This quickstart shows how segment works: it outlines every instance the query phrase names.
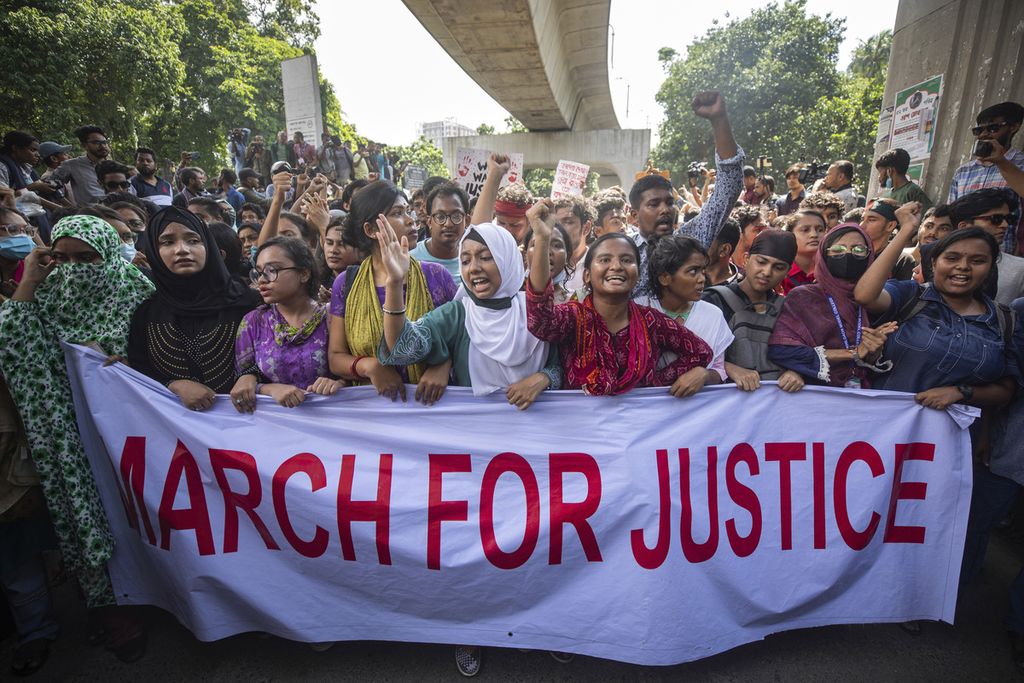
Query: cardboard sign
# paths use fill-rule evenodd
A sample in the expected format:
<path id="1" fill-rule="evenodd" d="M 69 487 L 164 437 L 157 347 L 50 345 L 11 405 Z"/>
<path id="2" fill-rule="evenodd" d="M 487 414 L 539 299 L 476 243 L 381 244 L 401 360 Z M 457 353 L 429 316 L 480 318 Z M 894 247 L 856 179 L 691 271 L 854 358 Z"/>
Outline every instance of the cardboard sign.
<path id="1" fill-rule="evenodd" d="M 559 160 L 552 185 L 551 198 L 556 199 L 566 196 L 579 196 L 583 194 L 590 168 L 588 165 L 566 160 Z"/>
<path id="2" fill-rule="evenodd" d="M 487 160 L 492 152 L 488 150 L 465 148 L 458 148 L 457 153 L 455 182 L 466 190 L 471 198 L 478 197 L 485 181 L 487 176 Z M 522 180 L 523 162 L 523 155 L 519 153 L 509 153 L 510 169 L 503 179 L 499 187 L 503 187 Z"/>

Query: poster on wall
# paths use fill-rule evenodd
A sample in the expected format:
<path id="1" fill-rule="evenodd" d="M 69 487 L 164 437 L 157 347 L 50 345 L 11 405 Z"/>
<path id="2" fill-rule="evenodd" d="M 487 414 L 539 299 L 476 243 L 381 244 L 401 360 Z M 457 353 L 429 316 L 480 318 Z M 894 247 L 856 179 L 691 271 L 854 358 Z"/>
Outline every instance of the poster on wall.
<path id="1" fill-rule="evenodd" d="M 913 161 L 929 159 L 934 141 L 943 79 L 941 74 L 898 92 L 895 99 L 889 148 L 902 148 L 908 152 Z"/>

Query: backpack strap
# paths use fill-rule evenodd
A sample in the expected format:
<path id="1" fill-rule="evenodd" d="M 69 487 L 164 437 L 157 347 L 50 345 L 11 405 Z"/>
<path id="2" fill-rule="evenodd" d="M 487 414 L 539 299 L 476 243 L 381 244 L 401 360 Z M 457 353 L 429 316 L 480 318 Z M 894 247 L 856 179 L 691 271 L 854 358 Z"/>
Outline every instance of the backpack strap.
<path id="1" fill-rule="evenodd" d="M 732 310 L 733 314 L 746 309 L 746 303 L 729 288 L 728 285 L 717 285 L 709 288 L 721 297 L 726 304 Z"/>
<path id="2" fill-rule="evenodd" d="M 1004 350 L 1010 349 L 1015 326 L 1015 314 L 1013 310 L 1005 304 L 994 302 L 996 310 L 997 319 L 1002 335 Z"/>
<path id="3" fill-rule="evenodd" d="M 921 285 L 909 299 L 891 316 L 884 316 L 876 321 L 876 326 L 888 322 L 896 322 L 899 326 L 919 313 L 926 307 L 928 302 L 922 298 L 925 290 L 929 285 Z"/>

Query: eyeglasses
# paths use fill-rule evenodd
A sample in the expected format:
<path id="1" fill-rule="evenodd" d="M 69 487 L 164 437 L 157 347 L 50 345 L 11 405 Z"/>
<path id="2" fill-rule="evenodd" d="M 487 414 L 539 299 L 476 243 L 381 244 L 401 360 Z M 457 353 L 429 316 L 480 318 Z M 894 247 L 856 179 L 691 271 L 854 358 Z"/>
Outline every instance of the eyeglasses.
<path id="1" fill-rule="evenodd" d="M 832 245 L 827 250 L 827 255 L 840 256 L 850 253 L 857 258 L 863 258 L 867 256 L 868 250 L 866 246 L 862 245 L 855 245 L 851 247 L 844 245 Z"/>
<path id="2" fill-rule="evenodd" d="M 24 234 L 26 234 L 25 224 L 4 224 L 0 226 L 0 234 L 5 234 L 9 236 Z"/>
<path id="3" fill-rule="evenodd" d="M 127 181 L 109 181 L 103 184 L 108 190 L 117 189 L 125 190 L 129 188 L 131 184 Z"/>
<path id="4" fill-rule="evenodd" d="M 1009 224 L 1009 223 L 1013 217 L 1011 214 L 993 214 L 989 215 L 976 216 L 974 220 L 980 219 L 984 220 L 993 225 L 999 225 L 1005 223 Z"/>
<path id="5" fill-rule="evenodd" d="M 1001 122 L 997 123 L 992 123 L 979 125 L 971 128 L 971 131 L 974 136 L 978 136 L 985 132 L 990 133 L 995 133 L 1010 123 L 1007 122 Z"/>
<path id="6" fill-rule="evenodd" d="M 254 283 L 258 283 L 261 279 L 265 279 L 268 283 L 276 281 L 280 273 L 287 270 L 301 270 L 297 267 L 286 267 L 268 266 L 264 269 L 254 268 L 249 271 L 250 278 Z"/>
<path id="7" fill-rule="evenodd" d="M 109 146 L 109 141 L 105 139 L 99 140 L 90 140 L 85 143 L 89 145 L 105 146 Z"/>
<path id="8" fill-rule="evenodd" d="M 465 214 L 461 212 L 454 212 L 450 214 L 436 213 L 431 215 L 431 218 L 437 223 L 442 226 L 446 225 L 449 221 L 454 225 L 461 225 L 465 219 Z"/>

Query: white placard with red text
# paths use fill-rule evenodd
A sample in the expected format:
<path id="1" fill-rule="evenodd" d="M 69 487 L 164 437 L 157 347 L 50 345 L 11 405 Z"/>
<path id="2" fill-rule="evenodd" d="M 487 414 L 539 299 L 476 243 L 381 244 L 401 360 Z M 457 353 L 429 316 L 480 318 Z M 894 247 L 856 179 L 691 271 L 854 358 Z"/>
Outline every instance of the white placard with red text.
<path id="1" fill-rule="evenodd" d="M 556 199 L 566 196 L 581 196 L 584 192 L 589 171 L 589 165 L 571 161 L 559 160 L 552 184 L 551 198 Z"/>
<path id="2" fill-rule="evenodd" d="M 490 156 L 491 152 L 487 150 L 468 148 L 457 148 L 455 182 L 466 190 L 468 195 L 473 199 L 479 195 L 487 176 L 487 161 Z M 508 153 L 510 167 L 498 187 L 504 187 L 512 183 L 523 182 L 523 162 L 524 158 L 522 153 Z"/>
<path id="3" fill-rule="evenodd" d="M 334 398 L 311 397 L 297 409 L 286 409 L 261 396 L 256 415 L 238 415 L 223 395 L 207 413 L 190 412 L 163 387 L 122 366 L 103 367 L 99 353 L 69 345 L 67 354 L 83 436 L 117 543 L 109 568 L 119 603 L 160 605 L 205 641 L 258 630 L 301 641 L 384 640 L 474 644 L 567 651 L 644 664 L 671 664 L 705 657 L 782 630 L 820 625 L 934 619 L 952 622 L 970 495 L 969 437 L 948 414 L 919 407 L 908 394 L 809 387 L 791 396 L 768 384 L 750 394 L 722 385 L 678 401 L 661 389 L 638 390 L 621 397 L 589 397 L 576 392 L 548 392 L 526 412 L 517 412 L 498 395 L 482 399 L 452 387 L 435 407 L 389 402 L 369 387 L 347 388 Z"/>

